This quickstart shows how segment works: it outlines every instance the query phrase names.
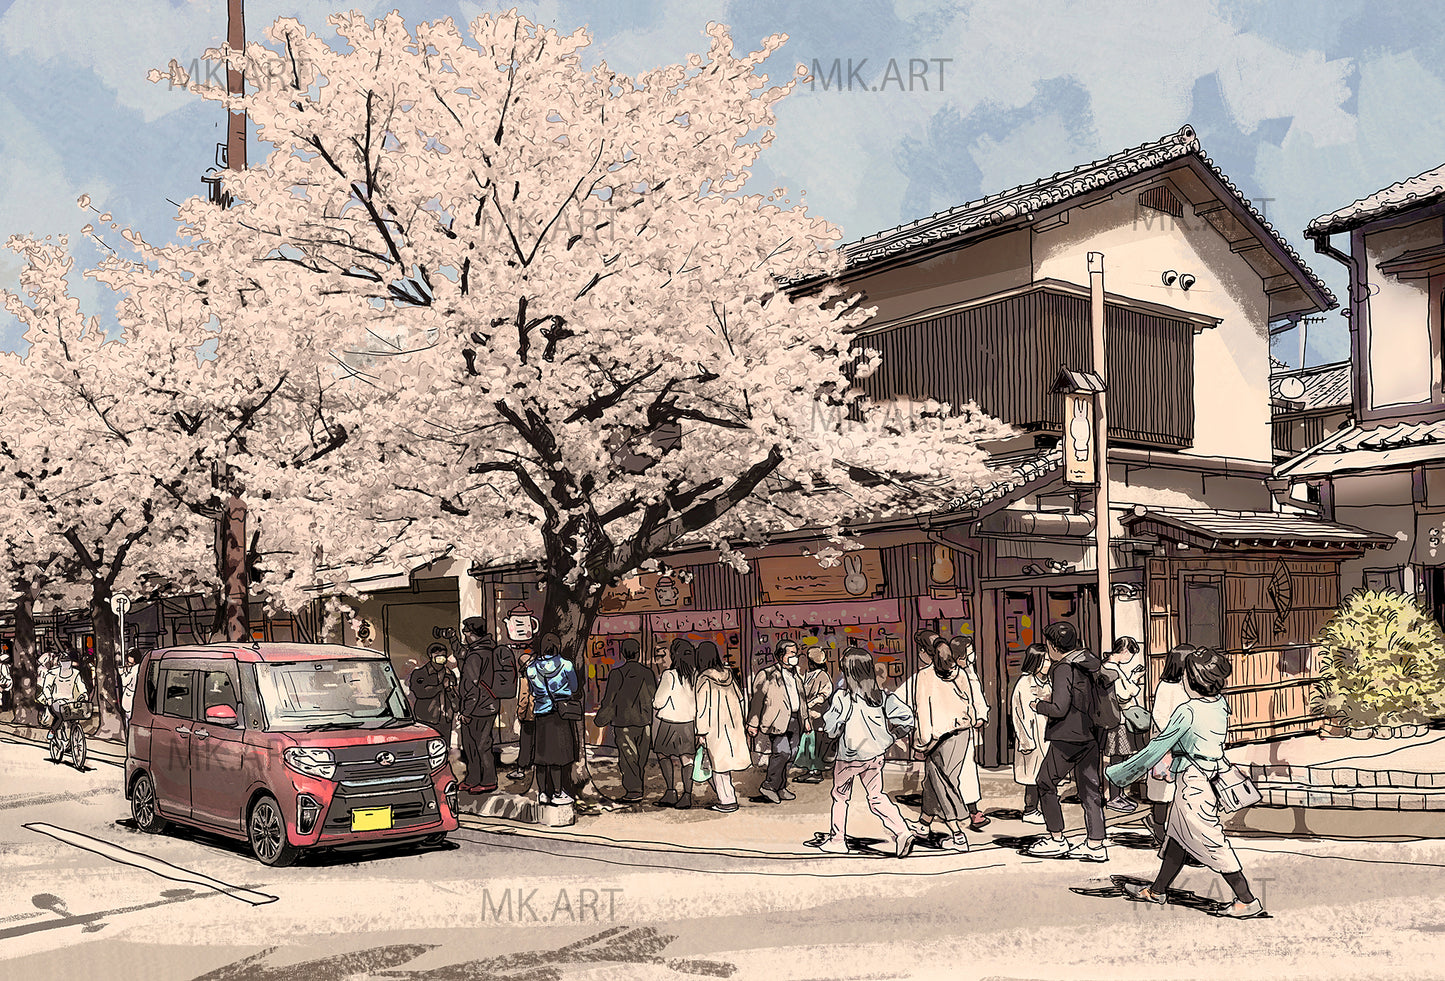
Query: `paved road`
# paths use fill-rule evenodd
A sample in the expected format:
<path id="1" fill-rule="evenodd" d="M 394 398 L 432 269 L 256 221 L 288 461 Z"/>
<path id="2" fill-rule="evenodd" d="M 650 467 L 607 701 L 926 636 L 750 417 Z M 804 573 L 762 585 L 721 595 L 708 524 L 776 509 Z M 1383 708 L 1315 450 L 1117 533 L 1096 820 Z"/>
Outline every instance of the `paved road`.
<path id="1" fill-rule="evenodd" d="M 1240 840 L 1242 858 L 1273 916 L 1266 920 L 1233 923 L 1188 907 L 1148 908 L 1122 900 L 1111 876 L 1149 877 L 1156 861 L 1140 841 L 1124 833 L 1104 866 L 1026 859 L 1005 842 L 950 858 L 773 860 L 661 854 L 461 832 L 445 848 L 326 855 L 280 871 L 260 867 L 239 845 L 182 831 L 154 838 L 131 831 L 116 768 L 100 761 L 86 774 L 48 763 L 35 746 L 0 740 L 0 976 L 28 979 L 143 978 L 147 981 L 399 978 L 649 979 L 654 978 L 1299 978 L 1444 977 L 1445 845 Z M 1203 898 L 1223 898 L 1213 874 L 1188 869 L 1177 885 Z"/>

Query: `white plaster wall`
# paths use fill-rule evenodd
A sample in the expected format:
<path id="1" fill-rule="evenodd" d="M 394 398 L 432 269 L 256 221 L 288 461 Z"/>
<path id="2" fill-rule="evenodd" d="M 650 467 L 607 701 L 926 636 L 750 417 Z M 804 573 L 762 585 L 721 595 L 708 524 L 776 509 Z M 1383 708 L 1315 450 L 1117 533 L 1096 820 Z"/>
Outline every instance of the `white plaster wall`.
<path id="1" fill-rule="evenodd" d="M 1211 225 L 1188 209 L 1180 220 L 1139 206 L 1135 190 L 1091 208 L 1072 208 L 1067 223 L 1036 234 L 1033 251 L 1035 278 L 1056 278 L 1088 286 L 1087 252 L 1104 252 L 1105 291 L 1165 304 L 1186 311 L 1222 318 L 1221 325 L 1195 336 L 1195 442 L 1186 453 L 1270 461 L 1271 439 L 1268 387 L 1268 301 L 1260 278 Z M 1188 291 L 1161 283 L 1161 274 L 1168 269 L 1197 276 L 1197 283 Z"/>
<path id="2" fill-rule="evenodd" d="M 1372 408 L 1427 403 L 1440 388 L 1440 368 L 1432 352 L 1428 280 L 1401 280 L 1380 272 L 1379 264 L 1409 251 L 1441 243 L 1441 219 L 1435 219 L 1373 233 L 1365 236 L 1366 280 L 1370 295 L 1366 344 L 1370 378 L 1370 402 Z"/>

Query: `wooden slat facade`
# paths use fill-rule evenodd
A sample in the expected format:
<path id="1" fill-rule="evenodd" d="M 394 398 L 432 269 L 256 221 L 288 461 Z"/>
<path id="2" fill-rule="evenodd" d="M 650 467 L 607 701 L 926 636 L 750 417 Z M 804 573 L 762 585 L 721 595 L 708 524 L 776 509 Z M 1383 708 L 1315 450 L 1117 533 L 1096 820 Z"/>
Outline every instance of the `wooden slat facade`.
<path id="1" fill-rule="evenodd" d="M 932 398 L 958 407 L 973 400 L 983 411 L 1022 428 L 1044 432 L 1062 432 L 1063 398 L 1049 392 L 1061 364 L 1085 369 L 1091 361 L 1088 299 L 1077 296 L 1039 290 L 860 338 L 860 344 L 881 351 L 882 366 L 858 384 L 874 401 Z M 1112 306 L 1105 308 L 1110 341 L 1108 354 L 1110 435 L 1118 442 L 1177 448 L 1191 446 L 1194 436 L 1194 327 L 1189 323 Z"/>
<path id="2" fill-rule="evenodd" d="M 1181 559 L 1153 557 L 1147 561 L 1148 608 L 1147 653 L 1150 699 L 1162 673 L 1168 649 L 1189 639 L 1181 635 L 1182 573 L 1217 573 L 1222 579 L 1223 648 L 1232 661 L 1232 675 L 1225 693 L 1231 709 L 1229 742 L 1235 744 L 1318 730 L 1321 719 L 1311 711 L 1311 693 L 1318 677 L 1323 649 L 1314 644 L 1320 629 L 1335 611 L 1339 595 L 1338 561 L 1283 558 L 1291 580 L 1292 603 L 1281 620 L 1266 590 L 1281 558 L 1244 555 Z"/>

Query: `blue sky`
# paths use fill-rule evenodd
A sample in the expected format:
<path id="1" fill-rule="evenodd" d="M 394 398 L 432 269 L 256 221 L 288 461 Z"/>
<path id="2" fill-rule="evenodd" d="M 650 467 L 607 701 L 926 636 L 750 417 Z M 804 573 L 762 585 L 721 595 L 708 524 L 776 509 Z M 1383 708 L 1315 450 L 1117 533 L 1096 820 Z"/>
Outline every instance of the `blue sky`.
<path id="1" fill-rule="evenodd" d="M 1349 2 L 987 0 L 965 3 L 913 0 L 849 4 L 769 0 L 612 0 L 608 2 L 519 2 L 523 13 L 566 31 L 585 24 L 594 36 L 590 58 L 632 73 L 706 49 L 703 27 L 713 19 L 730 25 L 740 48 L 780 30 L 791 39 L 770 64 L 779 79 L 794 66 L 868 60 L 852 90 L 805 89 L 780 105 L 776 140 L 755 170 L 753 190 L 786 187 L 854 238 L 1156 138 L 1191 122 L 1209 154 L 1341 296 L 1341 266 L 1315 253 L 1300 233 L 1310 219 L 1445 159 L 1445 4 L 1360 0 Z M 0 235 L 76 233 L 96 217 L 75 207 L 79 195 L 155 239 L 169 237 L 175 201 L 198 192 L 225 122 L 213 106 L 145 80 L 146 71 L 176 58 L 186 65 L 225 35 L 225 0 L 0 0 Z M 247 1 L 249 37 L 278 16 L 296 16 L 316 31 L 343 0 Z M 390 0 L 350 5 L 373 17 L 398 7 L 410 22 L 448 16 L 467 21 L 489 7 L 459 0 Z M 1306 361 L 1315 363 L 1347 357 L 1346 322 L 1334 312 L 1310 330 Z M 906 70 L 909 58 L 929 61 L 927 80 L 873 90 L 891 58 Z M 18 267 L 8 252 L 0 261 L 0 283 L 14 289 Z M 15 347 L 16 324 L 0 320 L 0 346 Z M 1297 362 L 1298 339 L 1287 336 L 1275 353 Z M 82 246 L 81 261 L 98 258 Z"/>

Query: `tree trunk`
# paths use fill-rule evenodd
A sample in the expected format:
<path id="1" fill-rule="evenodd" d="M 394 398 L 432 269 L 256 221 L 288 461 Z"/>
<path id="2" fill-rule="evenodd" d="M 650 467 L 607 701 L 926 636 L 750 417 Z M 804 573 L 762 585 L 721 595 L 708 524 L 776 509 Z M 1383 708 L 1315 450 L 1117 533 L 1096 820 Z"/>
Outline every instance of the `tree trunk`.
<path id="1" fill-rule="evenodd" d="M 18 596 L 15 606 L 15 632 L 12 663 L 14 720 L 17 725 L 35 726 L 39 724 L 39 711 L 35 701 L 38 691 L 38 656 L 33 608 L 37 597 L 38 585 L 22 578 L 15 586 Z"/>
<path id="2" fill-rule="evenodd" d="M 574 796 L 600 796 L 591 778 L 586 753 L 586 729 L 585 712 L 586 672 L 585 655 L 591 627 L 601 602 L 602 589 L 589 589 L 585 583 L 572 590 L 562 586 L 560 576 L 548 575 L 544 609 L 540 622 L 540 634 L 556 633 L 561 643 L 561 649 L 571 657 L 584 697 L 584 719 L 575 726 L 577 759 L 569 771 L 568 777 Z M 533 646 L 540 647 L 539 640 Z"/>
<path id="3" fill-rule="evenodd" d="M 97 735 L 104 739 L 122 736 L 123 724 L 119 711 L 121 686 L 120 682 L 118 649 L 119 639 L 118 619 L 111 607 L 112 591 L 110 582 L 103 578 L 94 578 L 89 610 L 95 637 L 94 697 L 99 710 L 99 730 Z"/>
<path id="4" fill-rule="evenodd" d="M 252 638 L 249 619 L 249 583 L 246 528 L 247 507 L 244 500 L 233 494 L 227 501 L 218 520 L 218 571 L 221 582 L 221 608 L 218 612 L 221 623 L 221 635 L 227 642 L 250 642 Z"/>

